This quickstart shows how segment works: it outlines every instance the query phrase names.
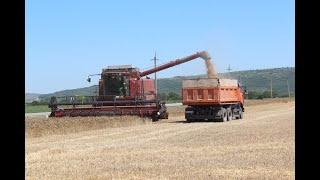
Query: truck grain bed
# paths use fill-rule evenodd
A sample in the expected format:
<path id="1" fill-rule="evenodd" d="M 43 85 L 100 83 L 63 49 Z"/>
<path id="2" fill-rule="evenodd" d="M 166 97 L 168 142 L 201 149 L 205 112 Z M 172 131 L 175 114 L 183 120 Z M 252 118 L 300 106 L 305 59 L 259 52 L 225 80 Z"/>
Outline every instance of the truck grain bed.
<path id="1" fill-rule="evenodd" d="M 182 87 L 183 102 L 182 100 L 183 105 L 208 105 L 231 104 L 243 101 L 243 99 L 241 96 L 241 91 L 238 85 L 237 80 L 229 79 L 215 79 L 204 78 L 200 79 L 189 79 L 183 80 L 183 89 Z"/>

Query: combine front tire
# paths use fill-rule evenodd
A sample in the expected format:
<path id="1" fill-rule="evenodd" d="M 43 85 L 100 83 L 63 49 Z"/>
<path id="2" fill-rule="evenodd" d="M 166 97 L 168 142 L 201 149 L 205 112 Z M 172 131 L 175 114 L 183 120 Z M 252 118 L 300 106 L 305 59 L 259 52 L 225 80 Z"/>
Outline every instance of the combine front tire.
<path id="1" fill-rule="evenodd" d="M 154 114 L 151 118 L 153 122 L 159 121 L 159 117 L 155 115 Z"/>

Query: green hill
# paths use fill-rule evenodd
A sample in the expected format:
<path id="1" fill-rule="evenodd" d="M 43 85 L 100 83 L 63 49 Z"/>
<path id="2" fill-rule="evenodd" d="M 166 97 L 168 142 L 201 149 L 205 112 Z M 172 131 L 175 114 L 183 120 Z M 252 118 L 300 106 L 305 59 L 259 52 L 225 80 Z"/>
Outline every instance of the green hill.
<path id="1" fill-rule="evenodd" d="M 32 102 L 33 101 L 38 100 L 38 97 L 42 94 L 32 93 L 25 93 L 25 102 L 28 103 Z"/>
<path id="2" fill-rule="evenodd" d="M 227 73 L 221 73 L 217 75 L 220 77 L 238 79 L 242 85 L 246 86 L 248 91 L 254 91 L 262 93 L 262 92 L 270 90 L 271 79 L 272 79 L 273 91 L 277 93 L 279 96 L 288 94 L 287 83 L 287 79 L 288 81 L 291 93 L 294 94 L 295 90 L 295 67 L 289 67 L 287 68 L 279 68 L 259 70 L 238 71 Z M 178 77 L 158 79 L 158 93 L 165 93 L 173 92 L 181 94 L 182 83 L 182 79 L 191 78 L 202 77 L 206 77 L 206 75 L 199 75 L 195 76 Z"/>
<path id="3" fill-rule="evenodd" d="M 238 71 L 227 73 L 222 73 L 218 74 L 219 77 L 232 78 L 238 79 L 247 89 L 249 93 L 253 91 L 261 93 L 270 90 L 270 83 L 272 77 L 273 91 L 280 96 L 288 94 L 287 86 L 287 82 L 288 81 L 292 96 L 295 91 L 295 67 L 286 67 L 284 68 L 279 68 L 256 70 Z M 164 78 L 158 79 L 158 93 L 166 93 L 173 92 L 181 95 L 182 79 L 191 78 L 202 77 L 206 77 L 205 73 L 203 75 L 189 76 L 183 76 L 168 78 Z M 66 90 L 57 92 L 49 94 L 40 95 L 39 98 L 46 99 L 51 96 L 64 96 L 79 95 L 83 96 L 96 95 L 97 93 L 97 86 L 96 85 L 88 87 L 68 90 Z"/>

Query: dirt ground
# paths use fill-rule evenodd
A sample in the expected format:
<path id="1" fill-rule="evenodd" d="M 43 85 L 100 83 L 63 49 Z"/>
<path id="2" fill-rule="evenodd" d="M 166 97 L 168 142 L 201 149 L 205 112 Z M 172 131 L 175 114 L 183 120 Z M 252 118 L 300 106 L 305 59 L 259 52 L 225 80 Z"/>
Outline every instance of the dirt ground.
<path id="1" fill-rule="evenodd" d="M 170 111 L 170 119 L 154 123 L 144 120 L 126 125 L 126 120 L 118 119 L 124 124 L 118 123 L 111 126 L 102 119 L 98 119 L 99 123 L 90 124 L 87 130 L 83 124 L 88 124 L 88 119 L 73 120 L 77 125 L 72 129 L 73 125 L 66 126 L 66 119 L 60 123 L 53 123 L 45 119 L 26 119 L 26 179 L 294 179 L 295 172 L 294 168 L 295 160 L 294 151 L 295 141 L 295 104 L 294 100 L 279 100 L 266 103 L 262 101 L 252 102 L 245 109 L 244 119 L 224 123 L 216 122 L 207 122 L 185 123 L 182 107 L 173 107 Z"/>

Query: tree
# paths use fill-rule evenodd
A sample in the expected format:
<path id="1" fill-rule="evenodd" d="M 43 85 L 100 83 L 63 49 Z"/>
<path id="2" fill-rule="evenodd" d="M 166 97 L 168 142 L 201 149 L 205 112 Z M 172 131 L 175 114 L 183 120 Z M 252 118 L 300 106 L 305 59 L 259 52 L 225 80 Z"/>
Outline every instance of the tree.
<path id="1" fill-rule="evenodd" d="M 269 91 L 265 91 L 262 93 L 262 97 L 265 98 L 270 98 L 271 96 L 271 92 Z"/>
<path id="2" fill-rule="evenodd" d="M 158 93 L 157 95 L 158 99 L 163 100 L 161 101 L 166 101 L 167 99 L 167 94 L 165 93 Z"/>
<path id="3" fill-rule="evenodd" d="M 259 94 L 256 98 L 257 99 L 263 99 L 264 97 L 264 95 L 263 94 Z"/>
<path id="4" fill-rule="evenodd" d="M 167 99 L 170 100 L 181 100 L 181 96 L 179 94 L 172 92 L 171 91 L 168 95 Z"/>
<path id="5" fill-rule="evenodd" d="M 262 97 L 265 98 L 271 98 L 271 92 L 269 91 L 265 91 L 262 93 Z M 278 94 L 275 90 L 274 92 L 273 90 L 272 95 L 273 98 L 278 97 Z"/>
<path id="6" fill-rule="evenodd" d="M 259 92 L 255 91 L 250 91 L 248 95 L 248 99 L 257 99 L 262 98 L 261 95 L 263 95 Z"/>
<path id="7" fill-rule="evenodd" d="M 39 101 L 33 101 L 32 100 L 31 105 L 39 105 L 40 104 Z"/>

